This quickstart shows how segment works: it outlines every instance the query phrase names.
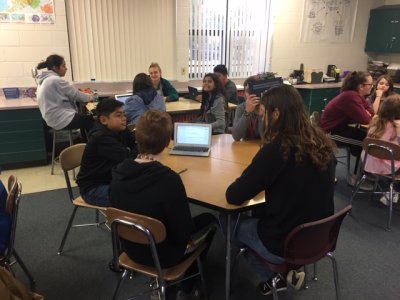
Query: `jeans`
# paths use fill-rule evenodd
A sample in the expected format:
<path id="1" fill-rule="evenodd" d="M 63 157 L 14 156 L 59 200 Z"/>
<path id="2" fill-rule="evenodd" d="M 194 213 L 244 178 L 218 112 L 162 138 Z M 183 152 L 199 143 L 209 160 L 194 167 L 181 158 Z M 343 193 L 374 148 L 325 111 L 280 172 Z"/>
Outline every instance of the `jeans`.
<path id="1" fill-rule="evenodd" d="M 251 217 L 245 215 L 241 215 L 234 232 L 234 229 L 238 215 L 232 215 L 231 220 L 232 244 L 233 244 L 240 248 L 248 247 L 270 262 L 277 264 L 285 262 L 283 258 L 272 253 L 264 246 L 258 235 L 257 227 L 259 219 Z M 274 272 L 270 270 L 263 264 L 260 261 L 250 250 L 244 256 L 248 262 L 254 269 L 257 273 L 262 281 L 266 281 L 274 276 Z M 220 215 L 220 221 L 223 232 L 226 232 L 226 215 Z"/>
<path id="2" fill-rule="evenodd" d="M 109 185 L 101 185 L 94 188 L 93 188 L 82 196 L 83 199 L 88 203 L 93 205 L 107 207 L 111 206 L 111 204 L 109 198 Z"/>

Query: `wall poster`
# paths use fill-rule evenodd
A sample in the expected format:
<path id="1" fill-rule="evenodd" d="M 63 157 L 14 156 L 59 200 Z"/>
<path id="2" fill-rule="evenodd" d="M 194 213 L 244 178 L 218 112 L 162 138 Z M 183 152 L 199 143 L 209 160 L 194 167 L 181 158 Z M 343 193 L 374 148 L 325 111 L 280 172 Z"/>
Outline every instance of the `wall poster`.
<path id="1" fill-rule="evenodd" d="M 54 4 L 53 0 L 0 0 L 0 23 L 24 23 L 35 24 L 33 23 L 42 24 L 54 24 L 55 20 L 54 8 Z"/>
<path id="2" fill-rule="evenodd" d="M 341 43 L 347 43 L 352 41 L 353 37 L 357 11 L 358 0 L 305 0 L 301 38 L 301 42 L 318 42 Z"/>

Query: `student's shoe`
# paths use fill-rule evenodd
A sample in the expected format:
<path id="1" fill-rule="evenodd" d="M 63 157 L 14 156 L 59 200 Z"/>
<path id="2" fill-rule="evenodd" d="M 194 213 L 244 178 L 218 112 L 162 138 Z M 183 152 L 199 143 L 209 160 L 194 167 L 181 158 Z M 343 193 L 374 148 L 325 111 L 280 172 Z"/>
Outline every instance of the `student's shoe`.
<path id="1" fill-rule="evenodd" d="M 363 181 L 363 183 L 361 184 L 359 189 L 368 192 L 372 192 L 374 188 L 373 184 L 367 181 Z M 347 181 L 348 185 L 355 187 L 358 180 L 358 177 L 355 175 L 350 175 L 349 177 L 348 175 Z"/>
<path id="2" fill-rule="evenodd" d="M 385 195 L 384 195 L 380 198 L 380 202 L 386 206 L 390 205 L 389 204 L 389 200 L 390 194 L 389 192 L 386 192 Z M 399 194 L 398 193 L 394 193 L 393 196 L 393 203 L 398 203 L 399 198 Z"/>
<path id="3" fill-rule="evenodd" d="M 290 270 L 286 277 L 287 285 L 291 287 L 296 290 L 299 290 L 302 286 L 304 282 L 305 274 L 305 272 L 298 272 L 295 270 Z"/>
<path id="4" fill-rule="evenodd" d="M 269 281 L 259 283 L 258 288 L 261 294 L 264 295 L 268 295 L 272 294 L 272 278 L 268 280 Z M 285 280 L 280 274 L 279 276 L 276 283 L 276 288 L 277 292 L 287 290 L 287 285 Z"/>

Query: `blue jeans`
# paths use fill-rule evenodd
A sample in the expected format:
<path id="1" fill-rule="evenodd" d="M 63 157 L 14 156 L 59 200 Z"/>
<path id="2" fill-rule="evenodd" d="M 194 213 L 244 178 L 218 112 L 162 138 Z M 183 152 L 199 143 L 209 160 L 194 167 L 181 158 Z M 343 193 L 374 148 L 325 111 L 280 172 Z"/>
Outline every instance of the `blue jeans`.
<path id="1" fill-rule="evenodd" d="M 240 215 L 239 223 L 236 226 L 235 232 L 233 232 L 237 218 L 237 215 L 232 215 L 231 220 L 232 243 L 238 247 L 248 247 L 270 262 L 278 264 L 284 262 L 283 258 L 272 253 L 266 248 L 258 236 L 257 227 L 259 219 L 244 215 Z M 266 281 L 274 276 L 274 272 L 270 270 L 263 264 L 260 261 L 251 251 L 243 255 L 249 263 L 259 275 L 261 281 Z M 226 216 L 222 215 L 220 217 L 221 226 L 224 233 L 226 231 Z"/>
<path id="2" fill-rule="evenodd" d="M 109 198 L 109 185 L 100 185 L 88 191 L 86 194 L 82 195 L 82 198 L 88 203 L 93 205 L 107 207 L 111 206 L 111 204 Z"/>

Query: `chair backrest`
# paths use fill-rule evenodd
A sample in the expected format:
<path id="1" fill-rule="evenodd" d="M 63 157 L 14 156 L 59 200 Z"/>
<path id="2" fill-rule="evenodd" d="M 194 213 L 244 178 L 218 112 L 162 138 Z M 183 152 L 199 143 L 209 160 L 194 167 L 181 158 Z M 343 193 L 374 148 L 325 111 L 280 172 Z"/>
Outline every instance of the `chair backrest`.
<path id="1" fill-rule="evenodd" d="M 391 161 L 391 171 L 393 178 L 395 175 L 395 161 L 400 161 L 400 146 L 396 144 L 390 142 L 372 138 L 365 138 L 363 142 L 363 148 L 365 152 L 363 159 L 363 170 L 369 155 L 373 156 L 380 159 L 387 160 Z"/>
<path id="2" fill-rule="evenodd" d="M 129 241 L 142 244 L 150 244 L 149 235 L 149 232 L 152 236 L 156 244 L 161 242 L 165 240 L 166 236 L 166 229 L 163 223 L 156 219 L 146 216 L 121 210 L 115 208 L 109 207 L 106 211 L 107 220 L 110 225 L 115 228 L 117 235 L 122 238 Z"/>
<path id="3" fill-rule="evenodd" d="M 329 217 L 316 221 L 302 224 L 294 228 L 287 236 L 285 240 L 284 251 L 284 257 L 287 262 L 298 265 L 305 265 L 314 263 L 324 257 L 327 253 L 335 250 L 337 240 L 341 224 L 344 218 L 351 210 L 352 206 L 349 205 L 340 211 Z"/>
<path id="4" fill-rule="evenodd" d="M 10 232 L 9 239 L 7 254 L 9 257 L 13 253 L 15 237 L 17 221 L 19 203 L 22 190 L 22 185 L 18 181 L 16 176 L 11 175 L 8 180 L 8 187 L 9 193 L 6 202 L 5 212 L 11 217 L 11 228 Z"/>
<path id="5" fill-rule="evenodd" d="M 68 172 L 69 171 L 80 166 L 81 164 L 83 153 L 86 146 L 85 142 L 80 144 L 76 144 L 68 147 L 61 152 L 59 156 L 59 159 L 62 170 L 63 170 L 69 196 L 71 202 L 73 201 L 74 197 L 70 180 Z"/>
<path id="6" fill-rule="evenodd" d="M 61 152 L 59 156 L 60 164 L 63 171 L 67 171 L 71 170 L 80 166 L 84 150 L 86 146 L 85 142 L 80 144 L 76 144 L 68 147 Z"/>

